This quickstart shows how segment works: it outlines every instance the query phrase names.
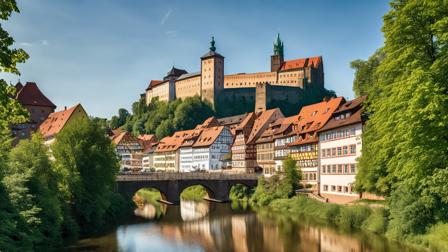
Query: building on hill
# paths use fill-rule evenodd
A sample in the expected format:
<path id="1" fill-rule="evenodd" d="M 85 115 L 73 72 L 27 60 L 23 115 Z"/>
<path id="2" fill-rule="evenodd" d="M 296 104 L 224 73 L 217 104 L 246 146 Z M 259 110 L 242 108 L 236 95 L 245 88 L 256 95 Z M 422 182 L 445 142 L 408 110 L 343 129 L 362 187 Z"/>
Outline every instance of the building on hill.
<path id="1" fill-rule="evenodd" d="M 12 126 L 12 133 L 15 138 L 13 142 L 14 146 L 20 139 L 26 139 L 30 137 L 32 132 L 35 132 L 51 113 L 53 113 L 56 107 L 41 91 L 38 87 L 36 83 L 32 82 L 27 82 L 24 86 L 19 82 L 15 85 L 16 93 L 16 98 L 19 103 L 27 110 L 30 116 L 28 122 Z"/>
<path id="2" fill-rule="evenodd" d="M 343 202 L 355 200 L 361 196 L 353 190 L 357 168 L 357 158 L 361 157 L 362 139 L 362 134 L 365 118 L 362 114 L 362 105 L 367 97 L 363 96 L 341 104 L 333 113 L 331 118 L 325 126 L 318 131 L 319 137 L 320 173 L 319 171 L 320 183 L 319 192 L 324 197 L 329 198 L 330 201 Z"/>
<path id="3" fill-rule="evenodd" d="M 330 119 L 334 111 L 344 102 L 344 98 L 340 97 L 303 107 L 299 113 L 295 127 L 296 140 L 288 144 L 292 158 L 297 161 L 297 165 L 303 174 L 301 183 L 311 185 L 313 190 L 317 192 L 319 187 L 318 182 L 318 144 L 319 140 L 317 133 Z"/>
<path id="4" fill-rule="evenodd" d="M 171 101 L 175 99 L 182 99 L 197 95 L 210 102 L 218 111 L 220 107 L 228 105 L 228 102 L 236 104 L 240 101 L 244 101 L 255 106 L 256 112 L 265 110 L 269 107 L 269 104 L 279 100 L 291 103 L 296 102 L 303 90 L 311 86 L 324 87 L 324 80 L 323 61 L 321 56 L 284 61 L 283 49 L 284 45 L 278 36 L 274 46 L 274 55 L 271 56 L 271 68 L 269 72 L 247 73 L 243 73 L 224 75 L 224 58 L 221 54 L 217 53 L 214 38 L 212 37 L 210 49 L 206 54 L 201 57 L 200 72 L 188 73 L 184 70 L 173 67 L 162 80 L 151 80 L 146 90 L 145 97 L 148 105 L 154 97 L 162 101 Z"/>
<path id="5" fill-rule="evenodd" d="M 235 139 L 232 148 L 232 171 L 242 173 L 253 173 L 258 166 L 257 161 L 257 157 L 256 142 L 258 139 L 269 125 L 280 118 L 284 117 L 282 113 L 278 108 L 264 111 L 255 113 L 256 112 L 249 113 L 246 117 L 235 129 Z"/>
<path id="6" fill-rule="evenodd" d="M 88 119 L 88 115 L 80 103 L 74 106 L 69 108 L 64 107 L 64 110 L 56 112 L 51 113 L 45 121 L 40 125 L 39 130 L 42 135 L 44 139 L 46 144 L 50 144 L 54 142 L 54 139 L 56 135 L 69 125 L 75 122 L 79 119 L 82 118 Z"/>

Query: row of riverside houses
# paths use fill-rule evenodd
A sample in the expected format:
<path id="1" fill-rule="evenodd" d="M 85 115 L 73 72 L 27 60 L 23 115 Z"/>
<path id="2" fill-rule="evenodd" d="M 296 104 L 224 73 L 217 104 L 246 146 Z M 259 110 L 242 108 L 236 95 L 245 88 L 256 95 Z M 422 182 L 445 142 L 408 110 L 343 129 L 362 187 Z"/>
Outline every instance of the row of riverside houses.
<path id="1" fill-rule="evenodd" d="M 262 172 L 265 177 L 283 171 L 282 162 L 289 154 L 296 161 L 303 174 L 302 183 L 308 187 L 314 192 L 335 201 L 349 201 L 363 196 L 353 191 L 353 185 L 357 168 L 357 158 L 361 155 L 362 139 L 362 131 L 365 119 L 362 115 L 362 104 L 366 97 L 360 97 L 347 102 L 343 97 L 338 97 L 303 107 L 299 114 L 285 118 L 279 109 L 274 109 L 225 118 L 218 119 L 211 117 L 195 128 L 190 130 L 177 131 L 171 136 L 166 137 L 155 143 L 149 149 L 151 156 L 147 155 L 156 171 L 187 172 L 195 171 L 247 173 Z"/>

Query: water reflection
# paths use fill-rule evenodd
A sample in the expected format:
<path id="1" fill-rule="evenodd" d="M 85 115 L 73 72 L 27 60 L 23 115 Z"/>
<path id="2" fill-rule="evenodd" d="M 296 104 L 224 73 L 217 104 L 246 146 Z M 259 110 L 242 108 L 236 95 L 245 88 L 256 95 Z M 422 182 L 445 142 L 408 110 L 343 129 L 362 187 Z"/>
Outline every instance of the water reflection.
<path id="1" fill-rule="evenodd" d="M 117 246 L 112 250 L 127 251 L 240 251 L 280 251 L 337 251 L 363 252 L 376 251 L 411 251 L 410 249 L 388 241 L 376 235 L 359 232 L 349 232 L 337 229 L 333 227 L 317 224 L 311 220 L 299 218 L 300 222 L 294 222 L 286 216 L 273 216 L 269 213 L 256 213 L 248 209 L 242 209 L 230 204 L 219 204 L 207 202 L 182 202 L 180 206 L 166 206 L 162 207 L 163 216 L 158 219 L 137 224 L 122 225 L 113 234 L 81 243 L 88 247 L 94 245 L 105 249 L 105 240 L 109 240 L 107 246 L 108 252 L 112 246 Z M 144 213 L 145 217 L 151 216 L 156 219 L 158 207 L 142 209 L 140 213 Z"/>

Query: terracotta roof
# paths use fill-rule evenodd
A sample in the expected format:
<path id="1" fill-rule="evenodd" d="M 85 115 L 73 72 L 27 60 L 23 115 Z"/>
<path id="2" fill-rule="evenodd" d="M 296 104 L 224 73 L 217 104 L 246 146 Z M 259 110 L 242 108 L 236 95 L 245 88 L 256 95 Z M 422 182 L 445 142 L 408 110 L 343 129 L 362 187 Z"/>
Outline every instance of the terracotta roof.
<path id="1" fill-rule="evenodd" d="M 293 60 L 285 61 L 282 65 L 280 69 L 280 71 L 284 71 L 293 69 L 297 69 L 306 67 L 310 67 L 317 68 L 321 61 L 322 61 L 322 57 L 320 56 L 316 57 L 314 57 L 297 59 Z"/>
<path id="2" fill-rule="evenodd" d="M 296 124 L 296 133 L 301 134 L 315 132 L 321 129 L 331 118 L 333 113 L 340 105 L 344 101 L 344 97 L 337 97 L 329 100 L 314 104 L 303 107 L 300 112 L 298 116 L 298 120 Z M 298 140 L 290 144 L 292 145 L 303 144 Z"/>
<path id="3" fill-rule="evenodd" d="M 221 126 L 222 125 L 226 125 L 237 124 L 241 122 L 247 115 L 247 113 L 244 113 L 244 114 L 233 116 L 221 118 L 217 119 Z"/>
<path id="4" fill-rule="evenodd" d="M 213 116 L 208 118 L 203 122 L 203 123 L 196 126 L 195 129 L 201 129 L 215 126 L 219 126 L 219 124 L 218 120 L 214 117 Z"/>
<path id="5" fill-rule="evenodd" d="M 155 142 L 156 140 L 155 135 L 153 134 L 141 134 L 143 135 L 139 135 L 137 138 L 143 141 L 148 141 Z"/>
<path id="6" fill-rule="evenodd" d="M 318 131 L 321 132 L 344 126 L 363 122 L 362 113 L 362 105 L 366 98 L 366 96 L 363 96 L 346 102 L 339 107 L 333 114 L 332 118 L 328 122 L 323 128 Z M 338 115 L 344 114 L 344 112 L 351 112 L 350 116 L 347 117 L 345 113 L 343 120 L 341 117 L 337 118 Z"/>
<path id="7" fill-rule="evenodd" d="M 213 127 L 207 128 L 203 130 L 200 136 L 194 144 L 193 147 L 206 147 L 212 145 L 216 140 L 221 133 L 225 126 L 217 126 Z"/>
<path id="8" fill-rule="evenodd" d="M 142 141 L 133 135 L 132 133 L 128 132 L 124 131 L 126 132 L 122 132 L 114 137 L 112 140 L 112 144 L 113 143 L 116 145 L 122 145 L 138 143 L 142 148 L 143 150 L 143 145 Z"/>
<path id="9" fill-rule="evenodd" d="M 82 104 L 78 104 L 74 106 L 65 110 L 60 111 L 51 113 L 45 121 L 40 125 L 39 130 L 45 139 L 53 136 L 59 133 L 63 128 L 74 112 L 78 109 L 80 109 L 85 112 L 81 105 Z"/>
<path id="10" fill-rule="evenodd" d="M 165 81 L 161 80 L 151 80 L 149 84 L 148 83 L 148 87 L 144 90 L 148 91 L 148 90 L 153 88 L 153 87 L 158 85 L 162 83 L 163 82 Z"/>
<path id="11" fill-rule="evenodd" d="M 302 136 L 298 137 L 298 139 L 294 142 L 287 145 L 289 146 L 294 146 L 306 144 L 313 143 L 317 143 L 318 141 L 317 133 L 315 132 L 311 133 L 306 133 L 304 137 Z"/>
<path id="12" fill-rule="evenodd" d="M 267 127 L 256 141 L 256 143 L 262 143 L 269 142 L 274 140 L 274 132 L 275 132 L 283 125 L 282 122 L 286 119 L 284 118 L 279 118 L 270 124 L 269 127 Z"/>
<path id="13" fill-rule="evenodd" d="M 156 142 L 154 142 L 148 145 L 145 145 L 144 148 L 143 152 L 145 153 L 149 153 L 154 152 L 157 147 L 157 145 L 160 143 Z"/>
<path id="14" fill-rule="evenodd" d="M 39 106 L 50 107 L 54 109 L 57 107 L 41 92 L 36 83 L 32 82 L 28 82 L 21 88 L 19 87 L 23 84 L 19 83 L 16 86 L 16 90 L 21 89 L 17 92 L 16 97 L 16 99 L 23 105 Z"/>
<path id="15" fill-rule="evenodd" d="M 279 118 L 283 118 L 284 116 L 280 110 L 280 109 L 277 108 L 264 111 L 259 114 L 254 122 L 251 132 L 247 141 L 247 143 L 250 143 L 257 140 L 257 139 L 261 134 L 266 125 L 273 122 Z"/>
<path id="16" fill-rule="evenodd" d="M 185 139 L 191 137 L 198 136 L 201 132 L 197 130 L 185 130 L 183 131 L 178 131 L 173 134 L 173 136 L 166 137 L 161 140 L 160 141 L 155 152 L 162 152 L 175 151 L 183 144 Z"/>

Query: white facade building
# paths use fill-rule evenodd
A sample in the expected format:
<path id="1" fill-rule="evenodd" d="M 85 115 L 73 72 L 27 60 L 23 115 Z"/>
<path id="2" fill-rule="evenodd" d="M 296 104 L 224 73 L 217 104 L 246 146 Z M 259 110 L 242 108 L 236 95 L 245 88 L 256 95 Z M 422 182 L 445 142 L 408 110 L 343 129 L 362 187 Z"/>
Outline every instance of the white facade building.
<path id="1" fill-rule="evenodd" d="M 220 170 L 226 166 L 225 156 L 229 154 L 230 152 L 233 139 L 231 132 L 228 127 L 222 126 L 215 126 L 203 129 L 203 130 L 200 136 L 193 145 L 192 152 L 187 148 L 185 148 L 184 153 L 181 157 L 181 162 L 180 166 L 191 169 L 187 171 L 216 171 Z M 190 160 L 190 153 L 193 153 Z"/>
<path id="2" fill-rule="evenodd" d="M 354 191 L 354 185 L 357 168 L 357 159 L 361 156 L 362 142 L 363 121 L 361 117 L 361 110 L 362 102 L 366 97 L 361 97 L 354 100 L 349 101 L 342 105 L 333 113 L 333 117 L 319 133 L 319 148 L 320 186 L 319 191 L 322 196 L 331 198 L 333 196 L 358 198 L 361 196 Z"/>

